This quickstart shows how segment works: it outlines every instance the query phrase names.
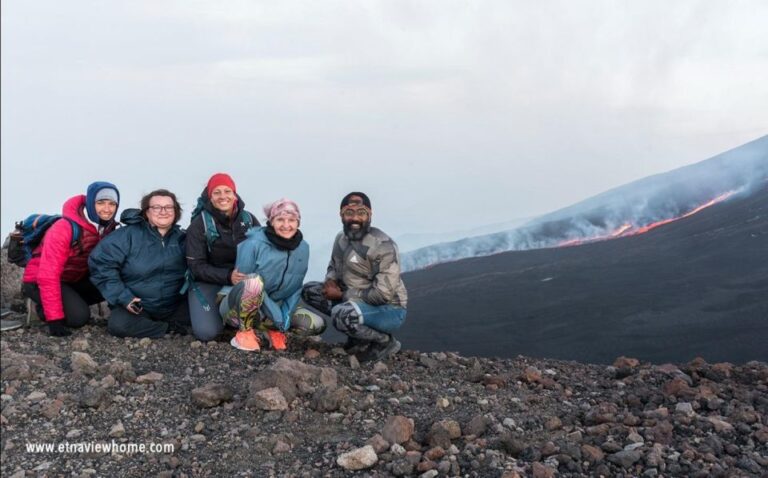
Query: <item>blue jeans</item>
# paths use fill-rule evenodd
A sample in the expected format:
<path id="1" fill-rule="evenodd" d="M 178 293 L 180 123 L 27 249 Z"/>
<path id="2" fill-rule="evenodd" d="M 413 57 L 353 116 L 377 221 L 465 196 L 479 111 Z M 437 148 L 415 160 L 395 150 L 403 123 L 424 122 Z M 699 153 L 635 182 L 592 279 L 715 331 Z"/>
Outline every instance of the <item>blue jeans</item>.
<path id="1" fill-rule="evenodd" d="M 361 323 L 378 331 L 390 334 L 399 328 L 405 320 L 406 312 L 404 308 L 386 304 L 384 305 L 371 305 L 364 302 L 356 302 L 355 304 L 359 309 L 363 319 Z"/>
<path id="2" fill-rule="evenodd" d="M 302 293 L 302 300 L 308 305 L 323 314 L 329 316 L 335 328 L 350 337 L 365 341 L 386 342 L 391 334 L 401 326 L 406 316 L 406 308 L 386 304 L 382 305 L 373 305 L 362 302 L 350 302 L 330 301 L 324 298 L 322 291 L 324 285 L 319 282 L 310 282 L 305 284 Z M 356 316 L 361 319 L 359 323 L 355 320 Z"/>

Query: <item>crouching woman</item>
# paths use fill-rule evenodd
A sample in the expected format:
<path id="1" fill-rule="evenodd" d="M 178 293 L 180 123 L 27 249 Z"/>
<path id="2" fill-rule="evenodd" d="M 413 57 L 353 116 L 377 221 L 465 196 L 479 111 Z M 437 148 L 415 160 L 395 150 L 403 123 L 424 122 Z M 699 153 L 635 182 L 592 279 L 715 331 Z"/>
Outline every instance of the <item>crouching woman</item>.
<path id="1" fill-rule="evenodd" d="M 314 335 L 322 333 L 325 328 L 325 322 L 321 316 L 299 306 L 303 281 L 308 269 L 309 247 L 298 228 L 301 218 L 299 209 L 295 202 L 288 199 L 282 199 L 264 207 L 264 211 L 268 219 L 267 226 L 251 229 L 247 234 L 247 239 L 238 245 L 236 262 L 237 270 L 248 277 L 233 287 L 220 303 L 220 313 L 226 323 L 239 329 L 231 343 L 236 348 L 247 351 L 260 350 L 261 346 L 257 330 L 265 334 L 270 346 L 276 350 L 285 350 L 287 345 L 286 331 L 302 335 Z"/>
<path id="2" fill-rule="evenodd" d="M 34 301 L 38 316 L 48 324 L 49 332 L 51 336 L 70 336 L 72 328 L 80 328 L 90 320 L 90 305 L 100 303 L 104 299 L 88 279 L 88 256 L 98 243 L 116 228 L 115 217 L 119 202 L 119 192 L 113 184 L 106 182 L 94 182 L 88 186 L 86 195 L 77 195 L 66 201 L 62 211 L 63 219 L 59 220 L 50 227 L 26 267 L 23 279 L 22 294 Z M 73 246 L 76 227 L 80 232 L 79 238 Z"/>
<path id="3" fill-rule="evenodd" d="M 185 279 L 186 264 L 185 255 L 185 234 L 177 224 L 181 216 L 181 207 L 173 193 L 162 188 L 143 196 L 140 209 L 127 209 L 121 216 L 121 220 L 125 225 L 100 242 L 90 255 L 89 264 L 91 280 L 110 304 L 111 314 L 108 323 L 108 332 L 118 337 L 140 337 L 159 338 L 168 333 L 186 333 L 186 327 L 189 323 L 189 315 L 186 297 L 179 293 Z"/>

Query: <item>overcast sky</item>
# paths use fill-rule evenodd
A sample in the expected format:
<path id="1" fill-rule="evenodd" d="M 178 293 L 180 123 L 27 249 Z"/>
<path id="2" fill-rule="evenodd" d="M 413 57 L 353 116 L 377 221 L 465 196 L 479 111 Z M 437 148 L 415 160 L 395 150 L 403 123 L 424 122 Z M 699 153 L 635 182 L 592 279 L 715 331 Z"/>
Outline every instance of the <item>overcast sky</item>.
<path id="1" fill-rule="evenodd" d="M 124 196 L 120 209 L 137 206 L 141 194 L 162 186 L 177 192 L 188 212 L 211 173 L 222 171 L 232 174 L 248 207 L 260 217 L 262 204 L 286 195 L 302 206 L 304 232 L 311 243 L 325 243 L 338 228 L 338 201 L 349 190 L 362 190 L 372 197 L 375 224 L 392 234 L 448 231 L 546 213 L 635 179 L 702 160 L 768 133 L 768 1 L 365 1 L 141 0 L 119 1 L 2 0 L 2 234 L 30 212 L 58 212 L 63 201 L 96 180 L 115 181 Z"/>

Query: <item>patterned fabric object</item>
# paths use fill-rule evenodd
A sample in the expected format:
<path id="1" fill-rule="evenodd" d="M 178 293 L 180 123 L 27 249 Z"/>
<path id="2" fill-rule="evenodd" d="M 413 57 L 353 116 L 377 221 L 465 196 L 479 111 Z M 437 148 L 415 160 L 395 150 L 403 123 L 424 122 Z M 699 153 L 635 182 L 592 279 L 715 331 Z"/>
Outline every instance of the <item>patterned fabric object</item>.
<path id="1" fill-rule="evenodd" d="M 220 311 L 225 325 L 229 325 L 244 330 L 249 330 L 254 328 L 254 322 L 259 316 L 259 309 L 263 303 L 264 295 L 264 284 L 262 278 L 258 275 L 254 277 L 250 277 L 234 286 L 228 295 L 224 298 L 220 304 Z"/>

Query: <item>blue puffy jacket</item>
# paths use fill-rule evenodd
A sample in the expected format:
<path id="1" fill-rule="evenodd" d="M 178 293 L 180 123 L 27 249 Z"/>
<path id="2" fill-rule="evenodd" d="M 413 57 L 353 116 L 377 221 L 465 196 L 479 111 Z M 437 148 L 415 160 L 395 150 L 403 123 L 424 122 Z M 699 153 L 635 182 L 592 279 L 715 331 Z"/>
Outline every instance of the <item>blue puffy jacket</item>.
<path id="1" fill-rule="evenodd" d="M 265 292 L 263 305 L 261 310 L 282 330 L 287 330 L 290 326 L 291 315 L 299 301 L 304 279 L 308 270 L 309 246 L 307 242 L 303 240 L 295 250 L 281 250 L 269 241 L 264 231 L 265 227 L 258 227 L 248 231 L 246 240 L 238 244 L 236 265 L 239 272 L 247 274 L 255 273 L 260 275 L 264 283 Z"/>
<path id="2" fill-rule="evenodd" d="M 112 306 L 125 306 L 135 297 L 140 297 L 145 312 L 154 317 L 163 317 L 174 312 L 183 298 L 179 293 L 185 279 L 186 264 L 185 255 L 185 233 L 177 224 L 163 236 L 142 217 L 138 209 L 127 209 L 121 216 L 121 220 L 126 226 L 115 231 L 102 240 L 89 256 L 90 280 Z"/>

